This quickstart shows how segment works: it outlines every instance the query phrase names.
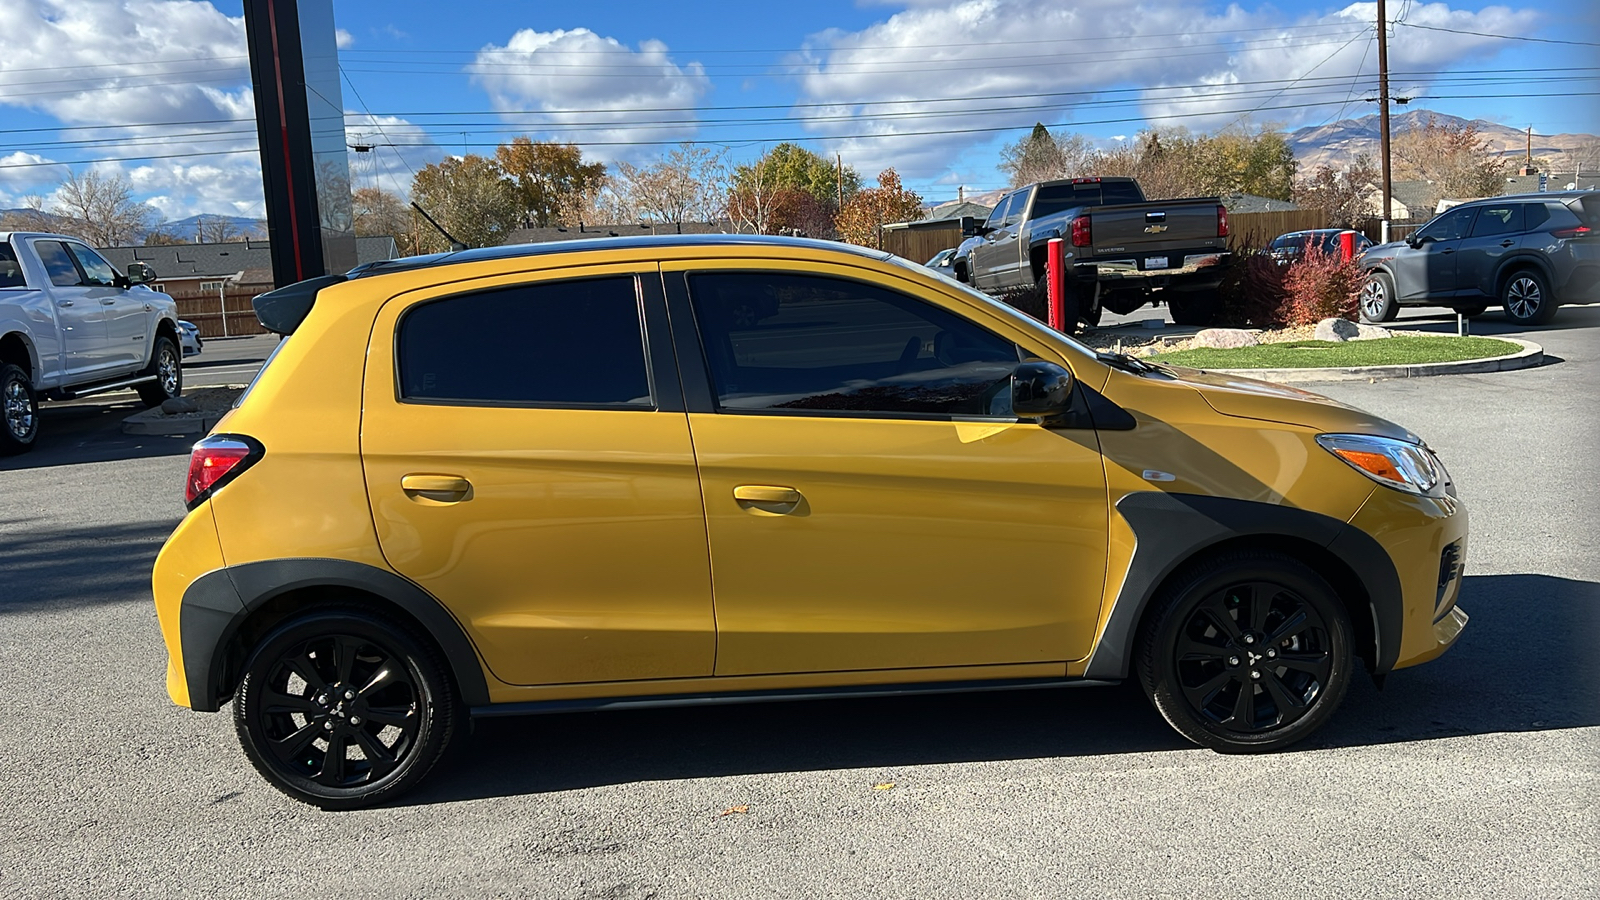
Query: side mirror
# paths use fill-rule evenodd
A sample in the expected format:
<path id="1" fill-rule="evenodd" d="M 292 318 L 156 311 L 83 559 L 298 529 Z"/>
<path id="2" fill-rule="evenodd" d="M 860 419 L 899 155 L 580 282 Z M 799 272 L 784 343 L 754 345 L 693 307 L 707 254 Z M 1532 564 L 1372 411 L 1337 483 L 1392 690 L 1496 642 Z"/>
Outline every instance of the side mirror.
<path id="1" fill-rule="evenodd" d="M 130 285 L 148 284 L 157 280 L 156 274 L 152 267 L 143 262 L 133 261 L 127 267 L 126 279 Z"/>
<path id="2" fill-rule="evenodd" d="M 1418 249 L 1424 244 L 1431 240 L 1431 237 L 1423 236 L 1413 232 L 1404 239 L 1408 246 L 1414 249 Z"/>
<path id="3" fill-rule="evenodd" d="M 979 225 L 975 218 L 970 216 L 963 216 L 959 218 L 959 223 L 962 236 L 967 237 L 977 236 Z"/>
<path id="4" fill-rule="evenodd" d="M 1069 410 L 1072 403 L 1073 378 L 1070 371 L 1054 363 L 1035 360 L 1021 363 L 1013 370 L 1011 381 L 1013 413 L 1020 418 L 1037 418 L 1047 422 L 1064 416 Z"/>

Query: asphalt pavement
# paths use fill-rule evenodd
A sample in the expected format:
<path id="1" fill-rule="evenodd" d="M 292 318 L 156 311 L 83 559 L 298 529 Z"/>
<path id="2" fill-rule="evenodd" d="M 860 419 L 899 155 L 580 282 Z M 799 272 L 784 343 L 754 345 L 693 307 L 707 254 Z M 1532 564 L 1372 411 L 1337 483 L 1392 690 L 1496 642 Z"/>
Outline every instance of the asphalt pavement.
<path id="1" fill-rule="evenodd" d="M 1334 721 L 1305 744 L 1271 756 L 1225 756 L 1192 747 L 1173 734 L 1134 687 L 582 714 L 483 722 L 424 786 L 393 807 L 326 814 L 290 801 L 263 783 L 240 754 L 229 717 L 176 709 L 164 696 L 164 656 L 147 582 L 155 552 L 179 517 L 187 440 L 105 449 L 120 440 L 114 412 L 46 412 L 46 443 L 29 456 L 0 463 L 0 685 L 0 894 L 7 897 L 220 896 L 677 898 L 695 897 L 985 898 L 1002 897 L 1600 897 L 1600 652 L 1600 562 L 1596 562 L 1595 398 L 1600 392 L 1600 306 L 1564 309 L 1551 328 L 1517 333 L 1494 312 L 1474 323 L 1475 334 L 1511 333 L 1543 343 L 1552 361 L 1541 368 L 1496 374 L 1329 384 L 1316 389 L 1406 424 L 1439 449 L 1472 512 L 1472 534 L 1460 604 L 1473 618 L 1458 646 L 1434 663 L 1392 674 L 1383 690 L 1359 678 Z M 1401 325 L 1454 330 L 1454 318 L 1406 312 Z"/>

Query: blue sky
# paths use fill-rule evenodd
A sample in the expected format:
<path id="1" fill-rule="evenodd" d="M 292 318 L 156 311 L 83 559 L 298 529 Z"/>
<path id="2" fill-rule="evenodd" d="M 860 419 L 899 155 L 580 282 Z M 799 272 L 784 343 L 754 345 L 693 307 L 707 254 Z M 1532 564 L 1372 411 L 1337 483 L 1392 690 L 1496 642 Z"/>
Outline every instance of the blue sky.
<path id="1" fill-rule="evenodd" d="M 335 0 L 350 135 L 379 149 L 351 157 L 356 182 L 404 191 L 414 170 L 449 153 L 486 152 L 515 133 L 574 141 L 596 159 L 647 162 L 677 140 L 706 141 L 736 163 L 783 139 L 798 139 L 821 154 L 839 153 L 869 179 L 889 164 L 930 201 L 1001 186 L 997 150 L 1039 120 L 1111 142 L 1157 124 L 1209 131 L 1235 124 L 1299 127 L 1371 113 L 1376 71 L 1372 3 L 1228 4 L 1190 0 L 903 0 L 896 2 L 529 3 L 494 0 L 454 4 Z M 70 164 L 118 172 L 169 219 L 200 212 L 260 214 L 262 192 L 252 133 L 240 0 L 6 0 L 0 11 L 8 51 L 0 62 L 0 208 L 52 191 Z M 1598 131 L 1600 5 L 1590 0 L 1490 3 L 1389 1 L 1394 93 L 1416 97 L 1411 106 L 1553 133 Z"/>

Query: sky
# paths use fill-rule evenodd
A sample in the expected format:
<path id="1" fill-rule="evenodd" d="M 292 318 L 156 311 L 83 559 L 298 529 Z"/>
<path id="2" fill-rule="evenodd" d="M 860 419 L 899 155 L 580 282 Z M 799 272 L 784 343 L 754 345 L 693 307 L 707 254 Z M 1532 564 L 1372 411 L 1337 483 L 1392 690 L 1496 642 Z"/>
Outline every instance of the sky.
<path id="1" fill-rule="evenodd" d="M 736 165 L 787 139 L 852 166 L 869 182 L 890 165 L 929 202 L 1002 187 L 999 150 L 1038 122 L 1112 144 L 1152 127 L 1183 126 L 1200 133 L 1238 126 L 1296 129 L 1376 111 L 1376 3 L 1222 3 L 1211 0 L 811 0 L 807 2 L 578 2 L 333 0 L 349 141 L 374 148 L 350 155 L 353 182 L 406 194 L 413 172 L 450 154 L 487 153 L 516 134 L 578 143 L 588 159 L 649 163 L 680 141 L 702 142 Z M 21 206 L 30 195 L 49 199 L 70 169 L 120 175 L 169 221 L 199 213 L 261 216 L 264 210 L 241 0 L 5 0 L 0 9 L 0 208 Z M 1600 4 L 1590 0 L 1515 2 L 1387 0 L 1391 90 L 1418 108 L 1553 133 L 1600 133 Z"/>

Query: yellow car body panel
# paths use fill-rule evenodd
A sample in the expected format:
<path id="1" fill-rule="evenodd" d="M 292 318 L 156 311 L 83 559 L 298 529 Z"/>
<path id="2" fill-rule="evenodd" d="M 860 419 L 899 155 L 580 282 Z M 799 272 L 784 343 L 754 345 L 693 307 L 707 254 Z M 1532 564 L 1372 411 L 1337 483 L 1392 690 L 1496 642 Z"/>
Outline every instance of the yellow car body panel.
<path id="1" fill-rule="evenodd" d="M 200 504 L 170 538 L 155 568 L 156 605 L 170 656 L 169 692 L 176 703 L 212 709 L 186 689 L 179 609 L 189 583 L 222 567 L 305 558 L 339 559 L 395 575 L 435 598 L 467 635 L 491 704 L 1084 675 L 1124 600 L 1141 539 L 1118 505 L 1136 496 L 1214 497 L 1352 523 L 1393 557 L 1405 596 L 1398 666 L 1441 653 L 1461 630 L 1459 610 L 1433 620 L 1440 547 L 1466 533 L 1459 502 L 1412 497 L 1374 484 L 1315 443 L 1316 434 L 1367 428 L 1358 411 L 1270 386 L 1191 375 L 1144 377 L 1115 369 L 1065 338 L 914 268 L 815 245 L 620 245 L 466 261 L 356 278 L 323 290 L 302 326 L 215 433 L 250 434 L 267 448 L 251 469 Z M 959 314 L 1059 366 L 1133 417 L 1133 428 L 1053 430 L 1025 420 L 924 421 L 649 411 L 521 410 L 401 403 L 395 385 L 394 328 L 403 310 L 428 299 L 488 287 L 606 272 L 681 279 L 684 271 L 754 269 L 839 275 L 908 293 Z M 409 477 L 466 480 L 471 499 L 403 487 Z"/>

